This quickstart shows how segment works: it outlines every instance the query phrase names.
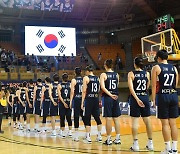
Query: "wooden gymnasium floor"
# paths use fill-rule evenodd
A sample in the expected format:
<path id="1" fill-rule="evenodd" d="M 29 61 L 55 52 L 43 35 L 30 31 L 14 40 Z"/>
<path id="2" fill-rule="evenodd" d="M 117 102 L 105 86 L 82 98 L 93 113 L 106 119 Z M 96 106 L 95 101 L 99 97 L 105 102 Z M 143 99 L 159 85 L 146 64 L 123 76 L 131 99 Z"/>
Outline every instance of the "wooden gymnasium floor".
<path id="1" fill-rule="evenodd" d="M 129 116 L 120 116 L 121 132 L 121 136 L 122 144 L 120 145 L 105 146 L 100 143 L 95 142 L 96 135 L 96 129 L 95 124 L 93 121 L 92 134 L 92 144 L 86 144 L 82 142 L 82 137 L 79 142 L 73 142 L 71 138 L 62 139 L 59 137 L 50 137 L 50 133 L 46 134 L 40 134 L 38 135 L 34 133 L 26 134 L 25 132 L 19 131 L 9 126 L 7 120 L 3 120 L 3 130 L 6 132 L 2 135 L 0 135 L 0 154 L 53 154 L 60 153 L 64 154 L 75 153 L 73 154 L 80 153 L 103 154 L 107 153 L 109 154 L 113 153 L 122 154 L 129 154 L 134 153 L 128 150 L 132 144 L 131 127 L 131 120 Z M 145 147 L 147 140 L 145 131 L 145 127 L 141 118 L 139 125 L 139 143 L 141 151 L 135 153 L 141 153 L 139 154 L 148 153 L 159 153 L 164 147 L 163 138 L 162 138 L 160 121 L 153 116 L 152 116 L 153 138 L 155 150 L 154 152 L 150 152 L 146 151 L 144 147 Z M 179 136 L 179 142 L 180 140 L 180 118 L 178 118 L 177 121 Z M 81 123 L 80 134 L 81 136 L 84 136 L 84 129 Z M 103 140 L 105 140 L 105 128 L 103 127 Z M 105 124 L 105 121 L 102 117 L 103 125 Z M 57 130 L 59 126 L 59 122 L 57 122 Z M 180 145 L 178 142 L 178 148 L 180 151 Z M 116 133 L 112 133 L 113 137 Z M 33 123 L 30 124 L 33 126 Z M 33 121 L 33 119 L 30 120 Z M 50 122 L 49 124 L 50 128 Z"/>

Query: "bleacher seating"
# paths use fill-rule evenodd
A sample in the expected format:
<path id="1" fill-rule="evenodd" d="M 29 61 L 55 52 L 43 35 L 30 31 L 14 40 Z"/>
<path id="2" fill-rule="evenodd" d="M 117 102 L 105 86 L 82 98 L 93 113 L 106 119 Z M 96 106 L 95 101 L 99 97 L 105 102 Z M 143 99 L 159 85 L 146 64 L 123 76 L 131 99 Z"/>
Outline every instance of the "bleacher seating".
<path id="1" fill-rule="evenodd" d="M 137 55 L 141 55 L 142 53 L 141 46 L 141 42 L 139 38 L 138 40 L 134 41 L 133 40 L 132 47 L 132 55 L 134 59 Z"/>
<path id="2" fill-rule="evenodd" d="M 103 67 L 104 61 L 107 59 L 113 59 L 115 62 L 117 55 L 119 55 L 122 61 L 122 64 L 125 65 L 125 53 L 123 49 L 122 50 L 121 45 L 90 45 L 86 46 L 86 48 L 89 54 L 94 61 L 101 70 Z M 98 54 L 101 53 L 102 55 L 102 56 L 101 60 L 98 60 Z"/>

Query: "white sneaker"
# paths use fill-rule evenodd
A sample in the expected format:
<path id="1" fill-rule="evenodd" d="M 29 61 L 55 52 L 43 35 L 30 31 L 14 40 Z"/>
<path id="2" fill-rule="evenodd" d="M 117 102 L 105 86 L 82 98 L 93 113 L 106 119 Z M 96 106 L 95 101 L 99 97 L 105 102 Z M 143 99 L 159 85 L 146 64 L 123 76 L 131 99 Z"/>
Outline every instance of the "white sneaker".
<path id="1" fill-rule="evenodd" d="M 146 149 L 149 151 L 154 151 L 154 148 L 152 140 L 148 140 L 148 142 L 146 146 Z"/>
<path id="2" fill-rule="evenodd" d="M 13 125 L 13 128 L 16 128 L 17 126 L 17 124 L 15 122 Z"/>
<path id="3" fill-rule="evenodd" d="M 61 137 L 62 138 L 66 138 L 65 132 L 63 131 L 62 130 Z"/>
<path id="4" fill-rule="evenodd" d="M 78 142 L 79 141 L 79 137 L 77 135 L 74 139 L 73 137 L 73 141 Z"/>
<path id="5" fill-rule="evenodd" d="M 107 138 L 106 142 L 105 140 L 103 144 L 106 145 L 112 145 L 112 140 L 110 139 L 108 140 Z"/>
<path id="6" fill-rule="evenodd" d="M 87 144 L 91 144 L 92 142 L 90 137 L 87 137 L 82 141 Z"/>
<path id="7" fill-rule="evenodd" d="M 102 136 L 100 134 L 98 137 L 97 135 L 96 141 L 101 143 L 102 141 Z"/>
<path id="8" fill-rule="evenodd" d="M 30 133 L 31 130 L 29 128 L 26 130 L 28 134 L 29 133 Z"/>
<path id="9" fill-rule="evenodd" d="M 51 136 L 56 136 L 56 130 L 53 130 L 51 134 Z"/>
<path id="10" fill-rule="evenodd" d="M 69 131 L 68 134 L 68 135 L 71 139 L 72 135 L 72 131 Z"/>
<path id="11" fill-rule="evenodd" d="M 176 150 L 172 150 L 172 154 L 178 154 L 178 151 Z"/>
<path id="12" fill-rule="evenodd" d="M 139 145 L 134 143 L 133 144 L 130 149 L 132 151 L 139 151 Z"/>
<path id="13" fill-rule="evenodd" d="M 20 124 L 18 129 L 20 130 L 23 130 L 23 126 L 21 125 Z"/>
<path id="14" fill-rule="evenodd" d="M 167 151 L 169 150 L 165 150 L 160 153 L 162 154 L 173 154 L 171 150 Z"/>
<path id="15" fill-rule="evenodd" d="M 120 138 L 118 139 L 116 139 L 112 142 L 115 144 L 121 144 L 121 142 Z"/>

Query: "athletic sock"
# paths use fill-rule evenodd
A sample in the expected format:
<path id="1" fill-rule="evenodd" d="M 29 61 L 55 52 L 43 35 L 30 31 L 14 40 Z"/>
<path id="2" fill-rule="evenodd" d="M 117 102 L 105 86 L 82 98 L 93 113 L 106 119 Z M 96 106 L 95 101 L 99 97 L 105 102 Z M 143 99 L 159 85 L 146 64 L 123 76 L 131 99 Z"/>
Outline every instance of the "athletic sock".
<path id="1" fill-rule="evenodd" d="M 30 129 L 30 124 L 27 124 L 26 128 L 29 129 Z"/>
<path id="2" fill-rule="evenodd" d="M 101 135 L 101 131 L 98 131 L 98 137 L 102 136 Z"/>
<path id="3" fill-rule="evenodd" d="M 116 134 L 116 140 L 119 140 L 120 138 L 120 134 Z"/>
<path id="4" fill-rule="evenodd" d="M 134 139 L 134 145 L 137 146 L 138 144 L 138 139 Z"/>
<path id="5" fill-rule="evenodd" d="M 163 143 L 165 143 L 165 147 L 167 151 L 171 150 L 171 146 L 170 141 L 166 142 Z"/>
<path id="6" fill-rule="evenodd" d="M 108 135 L 107 138 L 108 141 L 112 140 L 111 139 L 111 135 Z"/>
<path id="7" fill-rule="evenodd" d="M 85 134 L 88 136 L 85 136 L 89 138 L 90 137 L 90 133 Z"/>
<path id="8" fill-rule="evenodd" d="M 172 141 L 172 150 L 177 150 L 177 141 Z"/>

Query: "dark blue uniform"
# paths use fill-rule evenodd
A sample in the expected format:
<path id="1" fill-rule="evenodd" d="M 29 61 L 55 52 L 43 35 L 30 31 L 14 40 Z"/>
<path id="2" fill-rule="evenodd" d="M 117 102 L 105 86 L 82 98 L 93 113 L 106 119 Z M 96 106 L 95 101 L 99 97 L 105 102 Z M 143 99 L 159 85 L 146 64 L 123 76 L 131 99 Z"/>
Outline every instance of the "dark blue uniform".
<path id="1" fill-rule="evenodd" d="M 96 76 L 89 75 L 88 78 L 89 76 L 89 83 L 87 84 L 87 88 L 85 100 L 85 107 L 84 105 L 85 109 L 84 116 L 89 116 L 93 115 L 93 117 L 98 117 L 100 116 L 99 103 L 99 93 L 100 87 L 99 78 Z"/>
<path id="2" fill-rule="evenodd" d="M 50 111 L 50 103 L 51 103 L 49 95 L 49 85 L 45 85 L 45 89 L 46 89 L 44 92 L 44 100 L 42 106 L 43 111 L 42 112 L 43 116 L 48 116 Z"/>
<path id="3" fill-rule="evenodd" d="M 42 89 L 42 85 L 37 85 L 36 96 L 36 98 L 34 106 L 34 114 L 39 115 L 41 114 L 40 104 L 41 100 Z"/>
<path id="4" fill-rule="evenodd" d="M 82 116 L 81 104 L 82 96 L 82 90 L 83 78 L 81 77 L 77 77 L 75 78 L 76 82 L 74 93 L 74 99 L 73 97 L 74 107 L 74 117 L 79 117 L 81 115 Z"/>
<path id="5" fill-rule="evenodd" d="M 59 83 L 53 83 L 52 86 L 53 84 L 52 95 L 52 96 L 55 102 L 58 103 L 59 101 L 57 87 Z M 57 116 L 58 114 L 58 106 L 54 106 L 53 102 L 51 102 L 50 105 L 50 116 Z"/>
<path id="6" fill-rule="evenodd" d="M 25 89 L 22 88 L 21 90 L 20 97 L 22 101 L 25 105 L 27 104 L 26 99 L 26 93 Z M 19 114 L 22 115 L 25 113 L 26 113 L 26 107 L 23 106 L 21 102 L 20 101 L 19 108 Z"/>
<path id="7" fill-rule="evenodd" d="M 139 99 L 143 102 L 145 106 L 144 108 L 140 107 L 135 99 L 131 94 L 130 98 L 130 116 L 135 117 L 146 117 L 150 116 L 150 109 L 149 96 L 147 90 L 147 82 L 148 84 L 147 72 L 145 71 L 133 71 L 134 77 L 133 84 L 134 90 Z"/>
<path id="8" fill-rule="evenodd" d="M 19 103 L 18 96 L 14 96 L 13 110 L 13 116 L 17 116 L 19 113 Z"/>
<path id="9" fill-rule="evenodd" d="M 8 112 L 8 116 L 11 117 L 13 109 L 12 108 L 8 102 L 8 107 L 7 108 Z M 13 99 L 14 93 L 10 93 L 9 100 L 11 104 L 12 104 L 14 97 Z"/>
<path id="10" fill-rule="evenodd" d="M 69 104 L 70 106 L 70 82 L 62 82 L 61 85 L 62 89 L 61 90 L 61 96 L 66 104 L 70 107 Z M 65 108 L 62 102 L 60 100 L 59 107 L 59 111 L 60 109 L 59 115 L 62 116 L 66 116 L 64 115 L 68 116 L 71 116 L 71 109 L 69 108 Z"/>
<path id="11" fill-rule="evenodd" d="M 74 93 L 73 104 L 74 102 L 74 122 L 75 128 L 78 128 L 79 126 L 79 116 L 83 117 L 83 110 L 81 109 L 82 93 L 83 78 L 81 77 L 77 77 L 75 78 L 76 82 Z"/>
<path id="12" fill-rule="evenodd" d="M 178 97 L 176 89 L 176 74 L 174 66 L 170 64 L 159 64 L 159 66 L 161 69 L 161 71 L 158 77 L 159 77 L 159 90 L 157 94 L 158 97 L 157 98 L 158 116 L 158 118 L 162 119 L 177 118 L 179 114 L 178 113 Z"/>
<path id="13" fill-rule="evenodd" d="M 118 100 L 115 100 L 113 99 L 105 93 L 104 94 L 103 92 L 102 97 L 103 113 L 102 113 L 104 117 L 119 117 L 121 115 L 120 108 Z M 106 72 L 107 78 L 105 82 L 105 87 L 110 93 L 118 96 L 118 74 L 115 72 Z"/>
<path id="14" fill-rule="evenodd" d="M 28 94 L 29 100 L 32 106 L 33 106 L 33 101 L 34 91 L 34 87 L 32 86 L 33 87 L 28 87 L 28 91 L 29 89 Z M 26 108 L 26 113 L 31 114 L 33 114 L 33 108 L 34 107 L 30 108 L 28 102 Z"/>

